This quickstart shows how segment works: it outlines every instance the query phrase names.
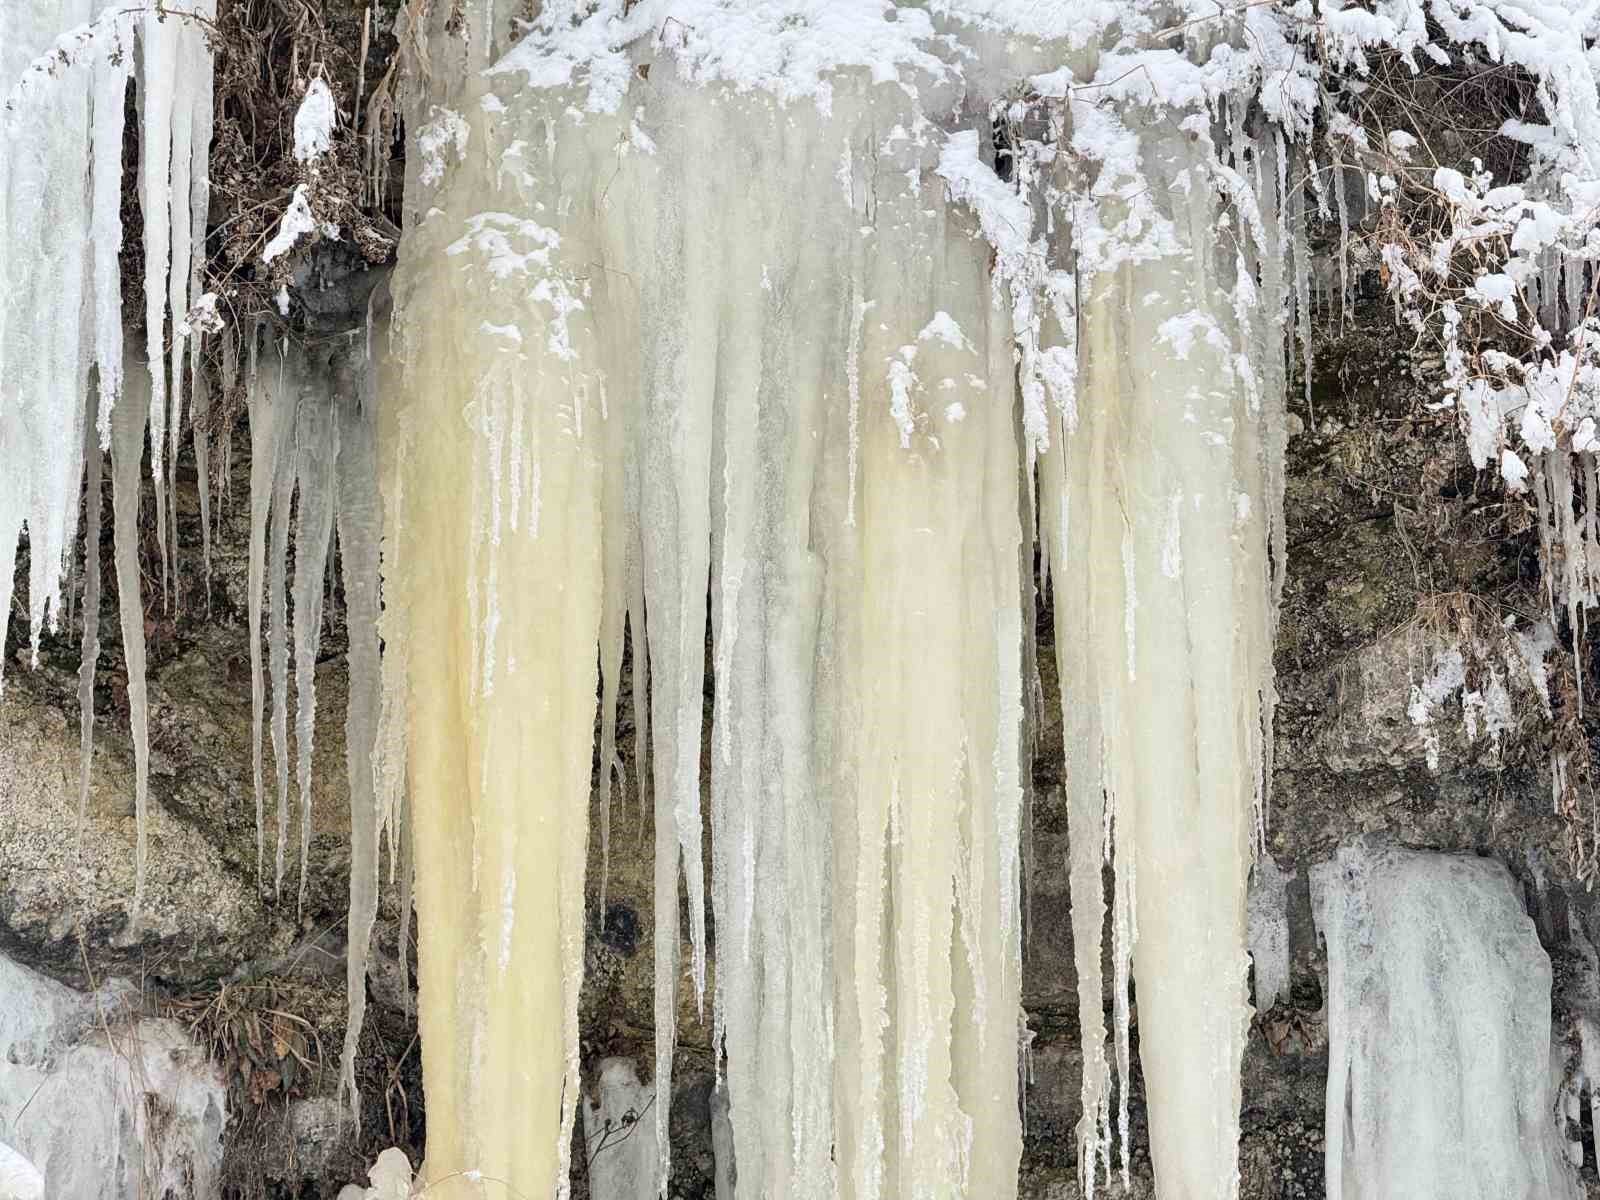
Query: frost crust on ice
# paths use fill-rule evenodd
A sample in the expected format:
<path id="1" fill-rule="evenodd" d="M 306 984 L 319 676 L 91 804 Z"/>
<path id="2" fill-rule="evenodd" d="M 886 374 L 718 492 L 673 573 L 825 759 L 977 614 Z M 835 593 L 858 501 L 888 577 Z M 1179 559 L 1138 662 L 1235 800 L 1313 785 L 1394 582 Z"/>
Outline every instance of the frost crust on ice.
<path id="1" fill-rule="evenodd" d="M 1328 953 L 1329 1068 L 1327 1085 L 1326 1182 L 1329 1196 L 1404 1196 L 1427 1200 L 1571 1200 L 1581 1194 L 1557 1132 L 1551 1082 L 1551 965 L 1507 869 L 1489 858 L 1348 846 L 1311 871 L 1313 912 Z"/>
<path id="2" fill-rule="evenodd" d="M 139 997 L 129 984 L 113 980 L 91 995 L 77 993 L 0 956 L 0 1110 L 7 1115 L 7 1142 L 42 1178 L 42 1191 L 16 1193 L 20 1200 L 140 1200 L 147 1195 L 216 1195 L 219 1189 L 227 1090 L 207 1055 L 174 1021 L 133 1017 Z M 6 1149 L 0 1146 L 0 1195 L 5 1195 Z"/>

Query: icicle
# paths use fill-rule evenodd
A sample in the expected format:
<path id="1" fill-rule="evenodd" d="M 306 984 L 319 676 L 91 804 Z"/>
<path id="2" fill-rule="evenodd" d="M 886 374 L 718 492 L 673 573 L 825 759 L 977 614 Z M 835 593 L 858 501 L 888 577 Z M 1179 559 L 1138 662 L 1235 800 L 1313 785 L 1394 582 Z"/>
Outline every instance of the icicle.
<path id="1" fill-rule="evenodd" d="M 1338 217 L 1339 239 L 1338 250 L 1339 298 L 1338 310 L 1340 336 L 1344 334 L 1346 326 L 1352 315 L 1352 294 L 1349 265 L 1350 247 L 1350 220 L 1348 199 L 1347 174 L 1342 164 L 1335 162 L 1331 167 Z"/>
<path id="2" fill-rule="evenodd" d="M 1295 338 L 1300 345 L 1304 395 L 1308 410 L 1307 425 L 1315 432 L 1315 411 L 1313 403 L 1312 317 L 1310 309 L 1309 281 L 1312 268 L 1306 221 L 1303 187 L 1293 178 L 1297 169 L 1306 164 L 1305 156 L 1297 150 L 1292 154 L 1283 154 L 1280 141 L 1280 185 L 1286 191 L 1288 222 L 1293 236 L 1293 301 Z M 1315 178 L 1314 164 L 1309 164 L 1311 176 Z"/>
<path id="3" fill-rule="evenodd" d="M 523 273 L 493 273 L 490 253 L 469 239 L 453 254 L 462 226 L 439 218 L 413 226 L 394 288 L 406 378 L 379 410 L 385 503 L 385 654 L 399 646 L 405 661 L 406 774 L 415 846 L 421 1045 L 431 1112 L 426 1179 L 431 1185 L 470 1169 L 507 1182 L 526 1194 L 565 1196 L 569 1150 L 579 1091 L 577 1003 L 583 963 L 584 862 L 591 788 L 602 589 L 603 416 L 598 408 L 598 377 L 568 345 L 536 331 L 546 310 Z M 510 459 L 493 438 L 519 406 L 524 411 L 524 451 L 537 475 L 537 518 L 509 533 Z M 489 312 L 527 324 L 520 343 L 482 327 Z M 534 249 L 537 231 L 517 222 L 503 232 L 520 249 Z M 567 335 L 586 345 L 588 320 L 574 310 Z M 465 683 L 492 670 L 492 693 Z M 490 611 L 500 619 L 492 642 L 481 624 Z M 433 302 L 443 293 L 454 297 L 444 321 Z"/>
<path id="4" fill-rule="evenodd" d="M 267 526 L 273 495 L 281 437 L 280 390 L 262 379 L 258 371 L 259 330 L 250 329 L 246 381 L 251 439 L 250 522 L 247 575 L 247 595 L 252 695 L 252 773 L 256 820 L 257 870 L 258 884 L 263 878 L 265 824 L 262 769 L 264 686 L 261 645 L 262 633 L 262 593 L 265 575 Z"/>
<path id="5" fill-rule="evenodd" d="M 636 529 L 626 522 L 614 521 L 604 524 L 603 568 L 604 587 L 600 637 L 600 667 L 603 692 L 600 712 L 599 789 L 600 811 L 601 875 L 598 893 L 598 920 L 603 928 L 608 906 L 614 790 L 619 779 L 625 785 L 622 762 L 616 751 L 616 729 L 629 601 L 637 580 Z M 605 508 L 619 513 L 627 509 L 628 478 L 623 419 L 611 419 L 608 410 L 605 415 L 606 457 Z M 511 529 L 518 530 L 524 467 L 531 473 L 536 455 L 528 455 L 524 465 L 523 409 L 519 406 L 514 412 L 511 434 Z M 633 629 L 635 669 L 645 654 L 638 628 Z M 643 706 L 636 697 L 635 710 Z"/>
<path id="6" fill-rule="evenodd" d="M 106 46 L 94 61 L 92 224 L 95 355 L 99 386 L 97 429 L 98 446 L 109 448 L 111 414 L 121 390 L 123 373 L 123 327 L 121 281 L 118 254 L 124 238 L 121 219 L 122 159 L 126 95 L 133 60 L 127 19 L 112 21 L 105 29 Z"/>
<path id="7" fill-rule="evenodd" d="M 113 534 L 119 608 L 135 766 L 136 857 L 132 923 L 136 929 L 141 921 L 147 861 L 149 749 L 144 616 L 138 548 L 138 522 L 141 467 L 149 401 L 148 376 L 130 357 L 127 367 L 138 366 L 141 370 L 125 370 L 123 393 L 112 414 Z"/>
<path id="8" fill-rule="evenodd" d="M 0 254 L 9 259 L 0 300 L 0 455 L 6 478 L 0 485 L 0 540 L 6 555 L 0 591 L 0 626 L 9 615 L 15 547 L 24 522 L 28 532 L 28 617 L 32 661 L 37 664 L 41 633 L 59 628 L 64 568 L 76 537 L 82 472 L 82 415 L 86 389 L 84 298 L 91 277 L 89 196 L 91 73 L 80 66 L 13 93 L 0 111 L 0 185 L 11 197 L 9 208 L 0 212 Z"/>
<path id="9" fill-rule="evenodd" d="M 1226 1197 L 1236 1177 L 1238 1074 L 1246 1009 L 1243 910 L 1270 643 L 1268 359 L 1284 286 L 1253 314 L 1247 288 L 1277 217 L 1252 203 L 1243 139 L 1219 160 L 1203 112 L 1130 130 L 1132 158 L 1157 177 L 1122 190 L 1157 247 L 1073 279 L 1029 207 L 986 162 L 944 62 L 917 50 L 888 90 L 851 71 L 828 75 L 822 110 L 698 78 L 691 47 L 626 60 L 651 69 L 648 100 L 542 67 L 570 30 L 541 25 L 508 61 L 434 116 L 465 151 L 422 171 L 395 289 L 407 379 L 385 425 L 385 642 L 404 656 L 418 892 L 422 1042 L 430 1095 L 429 1180 L 478 1169 L 531 1194 L 561 1189 L 565 1145 L 525 1134 L 568 1121 L 577 1092 L 575 998 L 581 963 L 582 828 L 593 786 L 611 791 L 622 638 L 628 637 L 655 809 L 656 1193 L 664 1191 L 684 900 L 696 989 L 704 985 L 700 791 L 708 615 L 712 629 L 710 898 L 717 936 L 713 1044 L 724 1063 L 740 1188 L 771 1198 L 1013 1197 L 1021 1145 L 1018 1081 L 1026 688 L 1024 471 L 1059 423 L 1040 494 L 1051 579 L 1081 604 L 1081 662 L 1072 661 L 1075 882 L 1085 889 L 1111 856 L 1115 1053 L 1123 1172 L 1130 1166 L 1130 975 L 1137 975 L 1157 1168 L 1165 1192 Z M 1111 1073 L 1103 1013 L 1085 1150 L 1108 1167 Z M 532 1010 L 549 1034 L 504 1064 L 507 1038 L 525 1037 Z M 592 779 L 596 663 L 602 667 L 600 779 Z M 1238 236 L 1217 239 L 1223 206 L 1205 181 L 1222 181 Z M 625 14 L 610 7 L 579 21 L 586 36 Z M 1015 354 L 1034 360 L 1023 381 L 1020 442 Z M 712 152 L 750 170 L 705 171 Z M 1079 938 L 1098 970 L 1100 929 Z"/>
<path id="10" fill-rule="evenodd" d="M 102 515 L 103 452 L 98 445 L 97 399 L 91 395 L 86 406 L 85 441 L 87 449 L 85 500 L 87 520 L 84 537 L 84 579 L 82 617 L 83 624 L 79 676 L 80 732 L 80 770 L 78 816 L 75 849 L 81 849 L 81 839 L 86 820 L 93 757 L 94 705 L 94 683 L 99 652 L 100 572 L 100 546 Z"/>
<path id="11" fill-rule="evenodd" d="M 382 523 L 372 411 L 379 398 L 369 387 L 338 399 L 337 517 L 347 614 L 349 699 L 345 729 L 351 829 L 351 864 L 347 975 L 347 1026 L 341 1065 L 341 1090 L 348 1094 L 358 1127 L 361 1116 L 354 1072 L 365 1007 L 366 970 L 378 899 L 378 809 L 375 788 L 377 740 L 381 693 L 378 629 L 379 603 L 379 541 Z"/>
<path id="12" fill-rule="evenodd" d="M 182 61 L 178 18 L 171 18 L 156 5 L 145 10 L 141 34 L 143 57 L 140 146 L 141 150 L 140 200 L 143 217 L 144 285 L 148 368 L 151 379 L 149 414 L 152 472 L 159 485 L 164 479 L 167 380 L 165 360 L 169 282 L 172 249 L 171 202 L 172 131 L 177 87 Z M 163 493 L 157 488 L 158 536 L 161 546 L 164 589 L 166 576 L 166 535 Z"/>
<path id="13" fill-rule="evenodd" d="M 195 39 L 185 36 L 181 23 L 174 30 L 173 50 L 178 78 L 184 82 L 175 89 L 171 114 L 168 210 L 171 222 L 169 237 L 170 267 L 166 284 L 171 321 L 169 342 L 168 451 L 171 474 L 176 474 L 185 399 L 185 365 L 187 357 L 189 296 L 194 252 L 192 205 L 194 114 L 189 84 L 194 76 Z M 177 548 L 175 493 L 168 496 L 174 525 L 172 547 L 175 561 Z M 174 561 L 174 601 L 180 594 Z M 185 18 L 173 17 L 175 25 Z"/>
<path id="14" fill-rule="evenodd" d="M 134 31 L 140 28 L 145 128 L 143 175 L 147 208 L 162 203 L 169 179 L 158 136 L 163 93 L 195 87 L 195 74 L 170 53 L 172 42 L 153 8 L 118 8 L 99 0 L 57 5 L 10 5 L 0 20 L 0 228 L 0 384 L 0 456 L 8 464 L 0 483 L 0 542 L 12 553 L 25 523 L 29 534 L 29 619 L 35 659 L 42 630 L 60 628 L 63 575 L 70 580 L 88 438 L 101 450 L 114 446 L 114 428 L 124 432 L 113 463 L 120 599 L 124 624 L 136 630 L 141 644 L 127 646 L 130 706 L 134 711 L 139 839 L 134 918 L 141 916 L 146 851 L 147 762 L 146 705 L 136 544 L 128 523 L 138 521 L 139 442 L 154 404 L 147 395 L 135 421 L 114 421 L 125 374 L 119 267 L 124 106 L 134 61 Z M 152 389 L 163 372 L 164 323 L 152 327 Z M 84 420 L 93 366 L 99 413 L 87 438 Z M 165 276 L 147 278 L 147 300 L 164 308 Z M 13 572 L 0 572 L 0 615 L 11 606 Z M 92 757 L 92 729 L 84 727 L 84 757 Z M 201 82 L 209 122 L 210 74 Z M 92 655 L 85 684 L 92 710 Z M 160 472 L 160 441 L 151 447 Z"/>
<path id="15" fill-rule="evenodd" d="M 282 423 L 279 454 L 271 466 L 272 490 L 270 496 L 270 546 L 268 551 L 269 659 L 272 694 L 271 735 L 275 760 L 278 808 L 274 895 L 281 897 L 289 830 L 290 763 L 288 745 L 288 610 L 286 568 L 290 536 L 290 513 L 295 481 L 295 439 L 298 432 L 301 397 L 299 373 L 289 374 L 287 343 L 277 347 L 278 362 L 268 369 L 275 378 L 278 410 L 275 420 Z M 253 473 L 266 467 L 252 465 Z"/>
<path id="16" fill-rule="evenodd" d="M 307 887 L 312 821 L 313 744 L 316 707 L 315 674 L 323 620 L 324 579 L 336 502 L 335 467 L 339 444 L 339 427 L 334 420 L 334 397 L 323 387 L 316 387 L 302 398 L 298 413 L 294 472 L 298 499 L 294 540 L 293 629 L 296 706 L 295 743 L 301 816 L 298 908 L 303 909 Z"/>
<path id="17" fill-rule="evenodd" d="M 211 602 L 211 483 L 209 421 L 211 396 L 210 382 L 198 368 L 198 353 L 191 356 L 193 390 L 192 442 L 195 456 L 202 540 L 202 565 L 206 611 L 209 616 Z"/>
<path id="18" fill-rule="evenodd" d="M 1124 262 L 1085 281 L 1080 313 L 1077 425 L 1049 482 L 1056 502 L 1043 505 L 1057 586 L 1057 652 L 1066 720 L 1067 775 L 1075 790 L 1069 810 L 1077 951 L 1096 956 L 1100 883 L 1091 852 L 1093 817 L 1101 812 L 1114 866 L 1112 967 L 1118 1134 L 1125 1182 L 1129 1167 L 1130 975 L 1138 982 L 1140 1046 L 1157 1188 L 1162 1194 L 1231 1197 L 1237 1190 L 1238 1095 L 1246 1022 L 1244 900 L 1262 772 L 1261 733 L 1270 685 L 1271 597 L 1268 514 L 1275 510 L 1275 401 L 1264 396 L 1266 356 L 1280 353 L 1277 333 L 1259 314 L 1281 312 L 1282 290 L 1253 305 L 1241 289 L 1274 286 L 1271 274 L 1257 280 L 1236 246 L 1211 254 L 1220 206 L 1215 191 L 1167 182 L 1216 167 L 1203 124 L 1187 121 L 1188 137 L 1141 125 L 1137 154 L 1151 194 L 1170 197 L 1171 251 Z M 1105 1136 L 1104 1071 L 1086 1057 L 1079 1167 L 1087 1170 Z M 1100 1003 L 1091 964 L 1079 964 L 1087 1057 Z M 1240 209 L 1229 214 L 1243 235 L 1261 239 L 1275 222 Z M 1085 575 L 1075 591 L 1064 591 L 1069 568 Z M 1187 340 L 1177 332 L 1197 326 L 1215 333 Z M 1298 315 L 1310 311 L 1301 276 Z"/>

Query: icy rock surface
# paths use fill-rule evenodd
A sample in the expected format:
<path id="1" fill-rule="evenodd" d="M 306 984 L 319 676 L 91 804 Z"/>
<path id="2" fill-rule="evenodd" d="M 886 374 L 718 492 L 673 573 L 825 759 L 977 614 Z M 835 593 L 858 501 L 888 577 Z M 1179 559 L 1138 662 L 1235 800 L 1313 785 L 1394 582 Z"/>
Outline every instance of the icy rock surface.
<path id="1" fill-rule="evenodd" d="M 0 956 L 0 1110 L 7 1118 L 6 1141 L 38 1169 L 51 1200 L 139 1200 L 151 1196 L 207 1197 L 217 1194 L 226 1098 L 224 1086 L 206 1054 L 174 1021 L 128 1016 L 129 988 L 112 982 L 91 995 L 77 993 Z"/>
<path id="2" fill-rule="evenodd" d="M 1582 1194 L 1565 1164 L 1565 1149 L 1557 1135 L 1551 1084 L 1551 965 L 1505 867 L 1492 859 L 1389 849 L 1344 848 L 1330 861 L 1312 868 L 1313 910 L 1328 952 L 1329 1064 L 1326 1109 L 1326 1194 L 1339 1200 L 1568 1200 Z"/>

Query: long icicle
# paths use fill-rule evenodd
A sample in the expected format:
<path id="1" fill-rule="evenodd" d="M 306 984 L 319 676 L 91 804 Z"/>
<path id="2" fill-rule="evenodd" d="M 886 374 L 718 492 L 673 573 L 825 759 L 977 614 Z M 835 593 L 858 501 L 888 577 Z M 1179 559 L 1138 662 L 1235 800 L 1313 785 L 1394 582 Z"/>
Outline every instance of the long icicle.
<path id="1" fill-rule="evenodd" d="M 281 898 L 289 830 L 290 763 L 288 737 L 289 629 L 286 572 L 295 478 L 295 443 L 301 399 L 301 382 L 297 366 L 291 375 L 286 341 L 274 349 L 279 361 L 268 368 L 274 382 L 280 437 L 276 457 L 269 467 L 252 465 L 252 471 L 266 470 L 272 480 L 269 523 L 270 537 L 267 562 L 269 619 L 268 648 L 272 698 L 271 731 L 277 786 L 277 836 L 273 895 Z"/>
<path id="2" fill-rule="evenodd" d="M 111 417 L 114 531 L 114 553 L 131 728 L 134 747 L 136 839 L 135 888 L 132 909 L 134 927 L 138 928 L 142 915 L 148 855 L 149 752 L 144 613 L 138 552 L 138 528 L 141 468 L 149 402 L 148 372 L 130 359 L 125 375 L 123 394 Z"/>
<path id="3" fill-rule="evenodd" d="M 295 472 L 298 496 L 294 541 L 295 558 L 293 628 L 296 711 L 295 742 L 300 805 L 299 877 L 297 911 L 305 906 L 312 825 L 313 744 L 316 708 L 315 671 L 323 624 L 324 583 L 336 504 L 335 473 L 340 431 L 333 414 L 334 397 L 319 386 L 307 395 L 299 407 Z"/>
<path id="4" fill-rule="evenodd" d="M 247 399 L 251 442 L 250 517 L 247 574 L 247 612 L 252 691 L 252 777 L 255 808 L 258 887 L 263 879 L 264 859 L 265 809 L 263 790 L 263 713 L 265 694 L 262 654 L 262 596 L 265 572 L 267 526 L 273 492 L 279 421 L 277 389 L 267 386 L 258 374 L 259 331 L 253 325 L 247 332 L 247 360 L 244 382 Z"/>
<path id="5" fill-rule="evenodd" d="M 369 385 L 338 398 L 337 521 L 347 618 L 349 695 L 345 726 L 351 833 L 351 863 L 347 969 L 347 1026 L 341 1062 L 340 1090 L 348 1096 L 359 1129 L 360 1111 L 354 1069 L 363 1023 L 370 941 L 378 903 L 378 849 L 379 815 L 375 785 L 381 688 L 378 631 L 381 504 L 379 499 L 373 409 L 379 398 Z M 362 374 L 370 382 L 370 369 Z"/>
<path id="6" fill-rule="evenodd" d="M 86 471 L 85 494 L 86 518 L 83 555 L 84 571 L 82 618 L 83 623 L 79 675 L 80 731 L 80 770 L 78 816 L 74 858 L 78 857 L 87 811 L 93 758 L 94 710 L 94 688 L 99 648 L 99 621 L 101 582 L 100 546 L 102 515 L 102 490 L 104 454 L 98 443 L 97 399 L 91 392 L 86 409 Z"/>

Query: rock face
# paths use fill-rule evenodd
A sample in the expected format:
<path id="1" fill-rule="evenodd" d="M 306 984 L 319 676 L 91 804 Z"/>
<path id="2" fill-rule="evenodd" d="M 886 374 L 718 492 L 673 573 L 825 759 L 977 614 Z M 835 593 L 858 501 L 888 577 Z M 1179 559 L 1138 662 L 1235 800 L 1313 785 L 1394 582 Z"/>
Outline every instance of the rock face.
<path id="1" fill-rule="evenodd" d="M 139 996 L 125 981 L 110 981 L 92 994 L 78 993 L 0 956 L 0 1113 L 5 1113 L 7 1142 L 38 1171 L 52 1200 L 137 1200 L 151 1196 L 216 1195 L 222 1167 L 226 1096 L 221 1076 L 206 1050 L 172 1020 L 137 1017 Z"/>

